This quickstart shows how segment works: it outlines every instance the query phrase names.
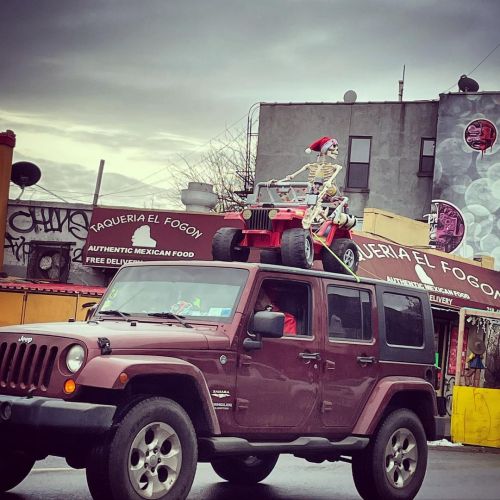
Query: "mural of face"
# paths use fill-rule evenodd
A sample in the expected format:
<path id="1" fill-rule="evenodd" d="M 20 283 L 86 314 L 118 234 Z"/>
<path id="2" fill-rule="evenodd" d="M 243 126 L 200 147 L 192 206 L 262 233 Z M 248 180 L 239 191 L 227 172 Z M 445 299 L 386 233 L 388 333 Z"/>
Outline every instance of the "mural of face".
<path id="1" fill-rule="evenodd" d="M 477 119 L 468 124 L 464 132 L 464 139 L 469 147 L 475 150 L 483 152 L 488 149 L 492 148 L 497 138 L 497 131 L 495 125 L 487 119 Z"/>
<path id="2" fill-rule="evenodd" d="M 465 224 L 463 216 L 459 209 L 452 204 L 444 200 L 433 200 L 432 205 L 432 211 L 434 212 L 429 215 L 430 243 L 431 246 L 447 253 L 451 253 L 458 249 L 462 243 L 465 235 Z"/>

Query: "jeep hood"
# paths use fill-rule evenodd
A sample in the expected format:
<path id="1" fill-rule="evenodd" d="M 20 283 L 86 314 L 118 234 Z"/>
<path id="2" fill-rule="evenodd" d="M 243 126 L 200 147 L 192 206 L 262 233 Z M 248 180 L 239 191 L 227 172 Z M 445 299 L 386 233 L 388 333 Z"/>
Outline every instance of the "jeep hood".
<path id="1" fill-rule="evenodd" d="M 155 322 L 131 322 L 107 320 L 98 322 L 78 322 L 29 324 L 0 327 L 0 339 L 11 341 L 13 337 L 16 341 L 22 336 L 30 338 L 35 342 L 37 336 L 48 336 L 78 340 L 87 345 L 89 349 L 97 348 L 97 341 L 99 337 L 109 338 L 112 350 L 119 349 L 220 349 L 229 348 L 229 338 L 221 330 L 221 326 L 196 325 L 189 329 L 177 324 L 167 324 Z M 48 342 L 45 337 L 44 342 Z"/>

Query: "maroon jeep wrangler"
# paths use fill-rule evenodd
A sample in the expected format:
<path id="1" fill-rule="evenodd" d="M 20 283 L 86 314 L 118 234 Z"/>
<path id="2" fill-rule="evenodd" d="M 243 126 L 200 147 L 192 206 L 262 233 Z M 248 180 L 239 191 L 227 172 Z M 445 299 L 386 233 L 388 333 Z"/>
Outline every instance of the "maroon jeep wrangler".
<path id="1" fill-rule="evenodd" d="M 28 475 L 35 461 L 50 455 L 65 457 L 70 467 L 85 468 L 89 487 L 94 499 L 184 499 L 190 491 L 198 461 L 210 462 L 218 475 L 229 482 L 250 484 L 264 480 L 271 472 L 282 452 L 315 462 L 344 460 L 352 463 L 353 479 L 363 499 L 407 499 L 415 497 L 424 479 L 427 461 L 427 441 L 441 437 L 441 420 L 437 415 L 433 378 L 434 343 L 432 317 L 427 292 L 367 279 L 359 283 L 350 276 L 262 264 L 207 262 L 134 263 L 121 268 L 89 321 L 0 327 L 0 492 L 14 488 Z M 286 318 L 293 318 L 292 328 L 284 328 Z"/>

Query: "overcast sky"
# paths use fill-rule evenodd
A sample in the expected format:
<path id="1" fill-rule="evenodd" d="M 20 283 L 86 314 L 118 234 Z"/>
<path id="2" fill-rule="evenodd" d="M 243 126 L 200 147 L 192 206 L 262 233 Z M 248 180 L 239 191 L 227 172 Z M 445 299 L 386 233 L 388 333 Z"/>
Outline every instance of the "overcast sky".
<path id="1" fill-rule="evenodd" d="M 142 0 L 1 0 L 0 9 L 0 130 L 12 129 L 18 134 L 14 160 L 33 160 L 42 168 L 43 176 L 39 184 L 70 200 L 91 201 L 100 158 L 107 160 L 101 193 L 124 191 L 101 199 L 105 203 L 165 206 L 164 194 L 169 190 L 168 165 L 186 156 L 194 162 L 209 140 L 230 126 L 235 129 L 245 126 L 248 109 L 255 102 L 338 102 L 348 88 L 356 90 L 359 102 L 397 100 L 398 81 L 406 64 L 404 100 L 437 99 L 440 92 L 455 91 L 459 76 L 472 70 L 499 42 L 500 0 Z M 479 82 L 481 90 L 500 90 L 500 47 L 471 75 Z"/>

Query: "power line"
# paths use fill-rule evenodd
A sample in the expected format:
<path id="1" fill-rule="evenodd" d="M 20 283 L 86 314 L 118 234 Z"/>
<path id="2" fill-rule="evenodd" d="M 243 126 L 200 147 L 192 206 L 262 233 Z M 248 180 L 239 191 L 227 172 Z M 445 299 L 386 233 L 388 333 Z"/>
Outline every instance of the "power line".
<path id="1" fill-rule="evenodd" d="M 70 203 L 68 201 L 61 197 L 49 190 L 38 184 L 37 183 L 34 187 L 41 189 L 46 192 L 57 198 L 62 201 L 66 203 Z"/>
<path id="2" fill-rule="evenodd" d="M 481 60 L 480 63 L 475 66 L 473 70 L 466 74 L 468 75 L 472 74 L 492 53 L 499 47 L 500 47 L 500 41 L 495 47 L 495 48 L 490 51 L 490 53 Z"/>
<path id="3" fill-rule="evenodd" d="M 470 75 L 484 62 L 488 59 L 488 57 L 492 55 L 500 46 L 500 42 L 480 61 L 472 70 L 465 74 L 469 76 Z M 454 87 L 458 83 L 454 83 L 447 89 L 443 92 L 442 93 L 448 92 L 450 89 Z"/>

